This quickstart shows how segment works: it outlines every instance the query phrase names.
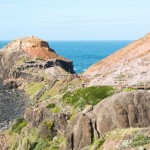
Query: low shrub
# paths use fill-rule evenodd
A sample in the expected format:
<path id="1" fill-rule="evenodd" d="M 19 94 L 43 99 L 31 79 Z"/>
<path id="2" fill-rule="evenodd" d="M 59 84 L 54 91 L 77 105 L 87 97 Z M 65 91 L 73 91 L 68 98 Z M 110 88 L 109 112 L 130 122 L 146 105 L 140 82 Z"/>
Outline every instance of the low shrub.
<path id="1" fill-rule="evenodd" d="M 54 123 L 53 121 L 45 121 L 44 124 L 48 127 L 46 128 L 51 129 L 53 127 Z"/>
<path id="2" fill-rule="evenodd" d="M 39 82 L 30 82 L 32 83 L 28 83 L 25 90 L 26 90 L 27 94 L 31 96 L 34 96 L 40 89 L 44 87 L 45 83 L 43 82 L 37 83 Z"/>
<path id="3" fill-rule="evenodd" d="M 146 135 L 140 134 L 142 135 L 138 135 L 133 138 L 131 142 L 131 146 L 134 147 L 140 146 L 150 143 L 150 137 L 149 137 Z"/>
<path id="4" fill-rule="evenodd" d="M 121 91 L 126 92 L 136 90 L 135 88 L 125 88 Z"/>
<path id="5" fill-rule="evenodd" d="M 54 137 L 52 141 L 51 140 L 49 150 L 57 150 L 64 149 L 66 145 L 66 139 L 63 137 Z"/>
<path id="6" fill-rule="evenodd" d="M 90 149 L 95 150 L 99 150 L 104 143 L 105 142 L 105 138 L 103 137 L 101 137 L 95 141 L 94 142 L 91 147 Z"/>
<path id="7" fill-rule="evenodd" d="M 43 150 L 48 148 L 49 146 L 48 142 L 46 140 L 42 139 L 39 139 L 33 143 L 32 144 L 30 150 Z"/>
<path id="8" fill-rule="evenodd" d="M 72 93 L 71 92 L 67 92 L 62 98 L 62 101 L 65 103 L 72 105 L 76 107 L 82 108 L 86 105 L 93 105 L 93 106 L 97 104 L 99 102 L 105 98 L 114 94 L 114 89 L 111 87 L 107 86 L 99 87 L 94 86 L 90 87 L 79 89 L 76 91 Z"/>
<path id="9" fill-rule="evenodd" d="M 48 109 L 53 108 L 55 107 L 55 104 L 53 103 L 51 103 L 47 105 L 46 108 L 50 108 Z"/>
<path id="10" fill-rule="evenodd" d="M 40 100 L 44 100 L 42 101 L 49 99 L 50 99 L 51 95 L 50 91 L 52 89 L 50 89 L 48 90 L 47 90 L 41 95 Z"/>
<path id="11" fill-rule="evenodd" d="M 11 130 L 13 132 L 20 133 L 23 127 L 24 128 L 27 124 L 27 123 L 23 118 L 19 118 L 15 120 L 17 121 L 12 125 Z"/>
<path id="12" fill-rule="evenodd" d="M 55 107 L 50 109 L 50 112 L 53 113 L 58 113 L 62 110 L 61 109 L 59 106 L 55 106 Z"/>
<path id="13" fill-rule="evenodd" d="M 39 57 L 37 57 L 36 60 L 38 61 L 39 60 L 40 61 L 45 60 L 43 58 Z"/>

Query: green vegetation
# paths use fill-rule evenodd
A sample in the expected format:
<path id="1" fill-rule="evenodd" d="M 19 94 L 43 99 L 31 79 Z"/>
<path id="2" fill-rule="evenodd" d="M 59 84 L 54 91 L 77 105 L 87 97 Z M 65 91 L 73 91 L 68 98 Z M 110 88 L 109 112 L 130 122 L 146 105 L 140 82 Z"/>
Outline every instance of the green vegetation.
<path id="1" fill-rule="evenodd" d="M 40 100 L 46 100 L 50 98 L 51 97 L 50 90 L 51 89 L 47 90 L 42 94 L 42 97 L 41 95 Z"/>
<path id="2" fill-rule="evenodd" d="M 146 135 L 140 134 L 142 135 L 138 135 L 133 138 L 131 144 L 132 147 L 135 147 L 145 145 L 149 143 L 150 143 L 150 137 L 149 137 Z"/>
<path id="3" fill-rule="evenodd" d="M 27 133 L 29 133 L 27 137 L 24 133 L 17 136 L 21 137 L 20 138 L 20 140 L 17 140 L 15 144 L 12 145 L 11 149 L 13 150 L 17 150 L 18 148 L 28 150 L 49 150 L 50 142 L 49 140 L 40 138 L 39 136 L 38 129 L 36 128 L 32 128 L 32 130 L 31 130 L 27 128 L 26 127 L 24 132 Z"/>
<path id="4" fill-rule="evenodd" d="M 12 125 L 11 130 L 11 132 L 20 133 L 23 127 L 24 128 L 27 124 L 27 123 L 23 118 L 19 118 L 15 120 L 17 121 Z"/>
<path id="5" fill-rule="evenodd" d="M 30 82 L 32 83 L 28 83 L 25 90 L 26 90 L 27 94 L 31 96 L 34 96 L 40 89 L 44 87 L 45 83 L 43 82 L 37 83 L 39 82 Z"/>
<path id="6" fill-rule="evenodd" d="M 37 57 L 36 60 L 41 60 L 39 61 L 45 60 L 43 58 L 39 57 Z"/>
<path id="7" fill-rule="evenodd" d="M 132 88 L 125 88 L 121 91 L 126 92 L 136 90 L 138 89 Z"/>
<path id="8" fill-rule="evenodd" d="M 61 109 L 59 106 L 55 106 L 55 107 L 50 109 L 50 112 L 53 113 L 58 113 L 62 110 Z"/>
<path id="9" fill-rule="evenodd" d="M 54 139 L 50 141 L 44 140 L 46 139 L 40 139 L 42 138 L 37 139 L 34 143 L 32 143 L 29 149 L 30 150 L 59 150 L 64 148 L 66 143 L 65 138 L 63 137 L 54 137 Z"/>
<path id="10" fill-rule="evenodd" d="M 49 150 L 57 150 L 64 149 L 64 148 L 66 145 L 66 141 L 64 137 L 54 137 L 52 141 L 51 140 Z"/>
<path id="11" fill-rule="evenodd" d="M 107 141 L 113 141 L 121 139 L 127 135 L 133 135 L 137 132 L 138 132 L 139 129 L 137 128 L 133 128 L 123 129 L 118 128 L 114 129 L 114 130 L 107 133 L 105 137 L 106 140 L 107 138 Z"/>
<path id="12" fill-rule="evenodd" d="M 55 107 L 55 104 L 53 103 L 51 103 L 47 105 L 46 108 L 50 108 L 48 109 L 53 108 Z"/>
<path id="13" fill-rule="evenodd" d="M 45 121 L 44 124 L 48 127 L 46 128 L 51 129 L 53 127 L 54 123 L 53 121 Z"/>
<path id="14" fill-rule="evenodd" d="M 32 144 L 30 148 L 30 150 L 46 150 L 47 149 L 49 145 L 47 141 L 43 139 L 39 139 L 33 143 Z"/>
<path id="15" fill-rule="evenodd" d="M 77 110 L 76 109 L 72 109 L 71 115 L 69 120 L 72 121 L 73 121 L 73 120 L 75 117 L 77 113 Z"/>
<path id="16" fill-rule="evenodd" d="M 63 102 L 74 106 L 75 107 L 83 108 L 86 105 L 93 105 L 93 106 L 95 105 L 103 99 L 114 94 L 114 89 L 111 87 L 107 86 L 99 87 L 93 86 L 91 87 L 83 88 L 76 91 L 72 93 L 71 92 L 67 92 L 66 95 L 65 93 L 62 99 Z"/>
<path id="17" fill-rule="evenodd" d="M 23 65 L 26 61 L 29 61 L 29 58 L 27 57 L 20 57 L 17 61 L 18 66 L 19 65 Z"/>
<path id="18" fill-rule="evenodd" d="M 100 150 L 100 149 L 104 143 L 105 142 L 105 138 L 103 137 L 101 137 L 95 141 L 94 142 L 90 147 L 91 150 L 94 150 L 92 149 L 96 150 Z"/>
<path id="19" fill-rule="evenodd" d="M 11 148 L 13 150 L 19 149 L 17 148 L 19 147 L 21 149 L 30 150 L 57 150 L 64 149 L 66 145 L 66 139 L 62 136 L 58 137 L 56 136 L 51 139 L 51 140 L 47 138 L 40 138 L 40 136 L 38 134 L 38 130 L 37 128 L 33 128 L 30 134 L 27 136 L 21 137 L 20 141 L 17 140 L 16 143 L 13 144 Z M 49 125 L 49 122 L 47 122 L 45 123 Z M 23 136 L 23 134 L 21 135 Z M 20 147 L 18 146 L 20 146 L 22 147 Z"/>

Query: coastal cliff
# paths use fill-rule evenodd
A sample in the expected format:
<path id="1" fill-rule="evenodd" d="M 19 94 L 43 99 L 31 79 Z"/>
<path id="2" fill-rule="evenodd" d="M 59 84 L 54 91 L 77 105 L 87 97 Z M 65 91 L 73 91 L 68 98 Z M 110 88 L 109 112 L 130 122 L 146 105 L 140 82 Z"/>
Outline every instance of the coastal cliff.
<path id="1" fill-rule="evenodd" d="M 0 56 L 1 71 L 2 69 L 4 73 L 6 70 L 8 74 L 11 68 L 12 69 L 16 70 L 16 72 L 20 71 L 21 70 L 22 71 L 29 68 L 40 68 L 40 69 L 44 68 L 44 69 L 52 67 L 56 67 L 60 68 L 69 73 L 74 73 L 72 61 L 66 59 L 56 54 L 54 50 L 50 48 L 47 42 L 43 40 L 33 36 L 31 36 L 29 37 L 22 38 L 15 40 L 14 40 L 7 45 L 1 49 Z"/>

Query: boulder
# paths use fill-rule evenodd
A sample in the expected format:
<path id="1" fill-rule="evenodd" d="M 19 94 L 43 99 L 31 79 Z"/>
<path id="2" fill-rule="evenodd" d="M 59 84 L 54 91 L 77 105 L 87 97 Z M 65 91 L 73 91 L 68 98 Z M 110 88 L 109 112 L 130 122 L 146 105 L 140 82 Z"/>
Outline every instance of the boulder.
<path id="1" fill-rule="evenodd" d="M 63 134 L 61 135 L 66 134 L 67 131 L 68 121 L 70 117 L 70 116 L 66 115 L 68 114 L 62 113 L 51 113 L 48 108 L 38 108 L 32 107 L 34 108 L 30 108 L 26 109 L 25 116 L 24 116 L 26 121 L 31 124 L 32 127 L 36 127 L 39 128 L 39 132 L 40 136 L 45 137 L 49 137 L 51 134 L 51 138 L 55 136 L 56 135 Z"/>
<path id="2" fill-rule="evenodd" d="M 67 143 L 67 150 L 79 150 L 85 147 L 91 143 L 93 139 L 99 138 L 101 136 L 105 133 L 112 130 L 116 128 L 123 128 L 138 127 L 142 128 L 143 127 L 148 127 L 150 124 L 150 93 L 145 91 L 140 90 L 142 91 L 137 91 L 125 92 L 117 94 L 111 97 L 105 99 L 92 108 L 90 107 L 77 115 L 73 121 L 68 128 L 69 131 Z"/>

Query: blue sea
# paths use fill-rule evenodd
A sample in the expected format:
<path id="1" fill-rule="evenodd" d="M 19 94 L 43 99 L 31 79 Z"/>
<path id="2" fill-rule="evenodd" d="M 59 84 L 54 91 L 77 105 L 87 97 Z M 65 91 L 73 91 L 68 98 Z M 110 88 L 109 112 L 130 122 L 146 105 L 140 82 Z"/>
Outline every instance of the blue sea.
<path id="1" fill-rule="evenodd" d="M 58 54 L 68 59 L 73 61 L 74 66 L 74 70 L 78 73 L 82 73 L 83 72 L 89 67 L 100 60 L 101 60 L 109 55 L 131 43 L 133 41 L 49 41 L 49 44 L 51 48 L 55 50 Z M 1 48 L 9 42 L 10 41 L 0 41 L 0 48 Z"/>

